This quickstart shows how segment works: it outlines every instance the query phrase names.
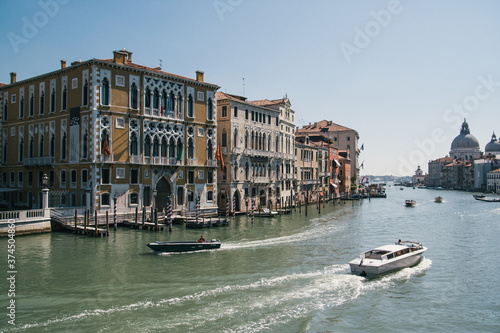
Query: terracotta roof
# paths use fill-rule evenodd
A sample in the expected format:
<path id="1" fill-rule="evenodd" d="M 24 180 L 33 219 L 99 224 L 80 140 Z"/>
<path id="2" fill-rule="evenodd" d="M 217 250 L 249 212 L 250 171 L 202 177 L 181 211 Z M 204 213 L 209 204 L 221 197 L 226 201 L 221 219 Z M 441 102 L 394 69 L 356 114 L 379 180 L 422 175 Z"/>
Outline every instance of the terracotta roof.
<path id="1" fill-rule="evenodd" d="M 246 102 L 246 97 L 230 94 L 218 91 L 216 94 L 216 99 L 219 100 L 228 99 L 241 101 Z"/>
<path id="2" fill-rule="evenodd" d="M 288 98 L 284 98 L 280 99 L 270 100 L 266 99 L 254 101 L 250 101 L 249 103 L 250 103 L 261 106 L 270 106 L 277 105 L 288 102 L 289 101 Z"/>
<path id="3" fill-rule="evenodd" d="M 327 129 L 327 132 L 351 131 L 356 131 L 352 129 L 326 120 L 321 120 L 323 121 L 316 122 L 312 124 L 303 126 L 303 127 L 298 129 L 297 132 L 304 132 L 309 133 L 314 132 L 318 132 L 325 128 Z"/>
<path id="4" fill-rule="evenodd" d="M 500 168 L 498 169 L 496 169 L 492 171 L 489 172 L 493 173 L 500 173 Z"/>
<path id="5" fill-rule="evenodd" d="M 2 83 L 0 83 L 0 87 L 3 86 L 7 85 L 8 84 Z"/>
<path id="6" fill-rule="evenodd" d="M 218 100 L 222 100 L 227 99 L 231 100 L 244 104 L 255 107 L 259 107 L 261 109 L 266 109 L 271 111 L 276 112 L 276 110 L 271 108 L 264 105 L 259 105 L 255 104 L 252 102 L 246 101 L 246 98 L 242 96 L 229 94 L 228 93 L 220 92 L 220 91 L 216 93 L 216 99 Z"/>
<path id="7" fill-rule="evenodd" d="M 449 162 L 453 161 L 453 158 L 451 157 L 444 157 L 431 161 L 432 162 Z"/>

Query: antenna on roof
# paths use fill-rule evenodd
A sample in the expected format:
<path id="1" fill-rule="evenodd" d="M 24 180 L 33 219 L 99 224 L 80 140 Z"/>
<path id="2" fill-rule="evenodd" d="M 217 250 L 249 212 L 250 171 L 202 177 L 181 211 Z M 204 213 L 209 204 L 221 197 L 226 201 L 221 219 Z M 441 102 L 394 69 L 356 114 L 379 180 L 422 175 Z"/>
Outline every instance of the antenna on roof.
<path id="1" fill-rule="evenodd" d="M 245 78 L 242 78 L 243 82 L 243 95 L 242 95 L 244 98 L 245 94 Z"/>
<path id="2" fill-rule="evenodd" d="M 162 59 L 159 59 L 159 65 L 161 71 L 162 68 Z"/>

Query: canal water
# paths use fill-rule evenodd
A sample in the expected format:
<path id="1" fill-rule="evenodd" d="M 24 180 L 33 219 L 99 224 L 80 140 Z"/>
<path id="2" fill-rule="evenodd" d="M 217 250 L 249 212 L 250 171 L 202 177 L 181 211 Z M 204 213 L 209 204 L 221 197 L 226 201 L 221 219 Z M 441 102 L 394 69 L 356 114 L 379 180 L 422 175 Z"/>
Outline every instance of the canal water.
<path id="1" fill-rule="evenodd" d="M 194 230 L 175 225 L 172 233 L 143 231 L 120 228 L 107 239 L 56 233 L 16 238 L 16 326 L 8 324 L 7 309 L 8 302 L 6 278 L 2 283 L 0 331 L 11 332 L 409 332 L 500 332 L 500 285 L 499 280 L 500 204 L 475 201 L 470 193 L 393 187 L 387 188 L 388 198 L 348 202 L 344 204 L 325 204 L 320 215 L 314 206 L 309 206 L 307 218 L 304 211 L 274 218 L 256 218 L 253 225 L 248 217 L 239 215 L 229 227 Z M 398 239 L 421 241 L 428 249 L 423 260 L 416 266 L 373 279 L 367 279 L 350 274 L 348 262 L 369 248 L 394 242 Z M 220 250 L 193 253 L 158 255 L 152 252 L 145 244 L 157 240 L 197 240 L 201 234 L 207 239 L 217 238 L 224 242 Z M 0 239 L 1 265 L 7 276 L 7 239 Z M 416 199 L 416 208 L 404 207 L 404 199 Z M 441 204 L 432 201 L 439 194 L 445 199 Z"/>

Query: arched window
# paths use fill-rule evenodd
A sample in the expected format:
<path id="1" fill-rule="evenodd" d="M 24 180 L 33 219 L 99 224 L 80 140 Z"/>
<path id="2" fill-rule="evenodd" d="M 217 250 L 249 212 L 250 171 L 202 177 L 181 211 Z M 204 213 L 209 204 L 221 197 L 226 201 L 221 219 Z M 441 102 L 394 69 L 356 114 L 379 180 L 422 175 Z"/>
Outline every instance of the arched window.
<path id="1" fill-rule="evenodd" d="M 39 146 L 39 157 L 43 157 L 44 155 L 44 138 L 43 133 L 40 137 Z"/>
<path id="2" fill-rule="evenodd" d="M 50 111 L 51 113 L 55 112 L 56 96 L 55 88 L 54 90 L 53 88 L 51 94 L 50 107 Z"/>
<path id="3" fill-rule="evenodd" d="M 179 118 L 183 118 L 183 99 L 181 93 L 179 92 L 177 97 L 176 108 L 176 112 L 178 112 Z"/>
<path id="4" fill-rule="evenodd" d="M 207 143 L 207 159 L 212 160 L 213 158 L 213 149 L 212 140 L 208 140 Z"/>
<path id="5" fill-rule="evenodd" d="M 155 136 L 153 142 L 153 156 L 155 157 L 159 156 L 158 155 L 159 142 L 158 137 Z"/>
<path id="6" fill-rule="evenodd" d="M 236 129 L 234 132 L 233 143 L 233 147 L 238 147 L 238 132 Z"/>
<path id="7" fill-rule="evenodd" d="M 180 160 L 182 159 L 182 153 L 183 147 L 182 143 L 181 138 L 178 138 L 177 143 L 177 159 Z"/>
<path id="8" fill-rule="evenodd" d="M 167 104 L 167 101 L 168 95 L 166 90 L 162 90 L 161 103 L 161 116 L 165 116 L 165 112 Z"/>
<path id="9" fill-rule="evenodd" d="M 66 158 L 67 140 L 67 136 L 65 131 L 63 134 L 62 140 L 61 153 L 61 159 L 65 160 Z"/>
<path id="10" fill-rule="evenodd" d="M 24 116 L 24 96 L 22 96 L 20 100 L 19 113 L 19 118 L 23 118 Z"/>
<path id="11" fill-rule="evenodd" d="M 150 108 L 151 106 L 151 91 L 148 86 L 145 91 L 145 95 L 144 98 L 145 102 L 145 106 L 146 108 Z"/>
<path id="12" fill-rule="evenodd" d="M 132 83 L 130 90 L 130 98 L 131 108 L 134 109 L 138 109 L 138 89 L 136 83 L 134 83 L 136 82 Z"/>
<path id="13" fill-rule="evenodd" d="M 88 132 L 86 129 L 83 136 L 82 158 L 87 158 L 88 156 Z"/>
<path id="14" fill-rule="evenodd" d="M 110 103 L 109 92 L 110 94 L 109 87 L 109 82 L 107 78 L 106 77 L 102 80 L 101 93 L 101 104 L 104 105 L 109 105 Z"/>
<path id="15" fill-rule="evenodd" d="M 45 101 L 44 97 L 44 93 L 42 90 L 40 97 L 40 114 L 43 115 L 44 113 Z"/>
<path id="16" fill-rule="evenodd" d="M 51 157 L 54 157 L 55 155 L 55 136 L 53 133 L 51 136 L 50 142 L 50 146 L 49 153 Z"/>
<path id="17" fill-rule="evenodd" d="M 149 136 L 149 135 L 145 138 L 144 145 L 144 156 L 151 156 L 151 140 Z"/>
<path id="18" fill-rule="evenodd" d="M 65 110 L 67 109 L 67 88 L 65 85 L 63 89 L 62 100 L 62 108 L 60 109 Z"/>
<path id="19" fill-rule="evenodd" d="M 159 95 L 159 90 L 157 89 L 154 90 L 153 103 L 153 107 L 154 109 L 158 109 L 159 107 L 160 98 Z"/>
<path id="20" fill-rule="evenodd" d="M 248 131 L 246 131 L 245 134 L 245 139 L 244 146 L 245 148 L 249 148 L 248 143 Z"/>
<path id="21" fill-rule="evenodd" d="M 30 137 L 29 148 L 29 157 L 32 158 L 34 157 L 34 140 L 33 136 Z"/>
<path id="22" fill-rule="evenodd" d="M 189 94 L 188 99 L 188 115 L 186 116 L 193 118 L 194 116 L 194 102 L 193 98 L 191 94 Z"/>
<path id="23" fill-rule="evenodd" d="M 245 166 L 245 179 L 248 180 L 249 178 L 249 168 L 248 161 Z"/>
<path id="24" fill-rule="evenodd" d="M 224 129 L 222 130 L 221 141 L 221 146 L 223 147 L 227 147 L 227 136 L 226 129 Z"/>
<path id="25" fill-rule="evenodd" d="M 170 138 L 169 143 L 169 157 L 175 157 L 175 143 L 173 138 Z"/>
<path id="26" fill-rule="evenodd" d="M 189 138 L 188 141 L 188 158 L 194 158 L 194 142 L 192 138 Z"/>
<path id="27" fill-rule="evenodd" d="M 88 82 L 86 79 L 83 87 L 82 98 L 82 105 L 88 105 L 88 91 L 89 89 Z"/>
<path id="28" fill-rule="evenodd" d="M 161 157 L 166 157 L 167 155 L 167 142 L 165 137 L 163 137 L 161 141 Z"/>
<path id="29" fill-rule="evenodd" d="M 138 140 L 137 135 L 134 131 L 131 135 L 130 144 L 130 154 L 133 155 L 138 155 Z"/>
<path id="30" fill-rule="evenodd" d="M 21 138 L 19 144 L 19 161 L 22 162 L 23 160 L 24 146 L 24 142 L 23 138 Z"/>
<path id="31" fill-rule="evenodd" d="M 174 111 L 174 96 L 173 92 L 170 92 L 169 96 L 168 94 L 167 109 L 169 115 L 170 113 L 170 112 Z"/>
<path id="32" fill-rule="evenodd" d="M 213 103 L 211 98 L 208 98 L 207 103 L 207 119 L 209 120 L 213 120 Z"/>

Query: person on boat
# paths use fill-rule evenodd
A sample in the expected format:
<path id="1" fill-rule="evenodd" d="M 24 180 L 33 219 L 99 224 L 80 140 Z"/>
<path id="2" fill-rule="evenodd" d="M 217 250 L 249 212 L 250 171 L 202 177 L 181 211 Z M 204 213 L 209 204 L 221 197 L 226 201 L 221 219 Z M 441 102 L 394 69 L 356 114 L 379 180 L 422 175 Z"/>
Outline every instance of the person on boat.
<path id="1" fill-rule="evenodd" d="M 396 245 L 402 245 L 402 242 L 400 238 L 396 243 Z"/>
<path id="2" fill-rule="evenodd" d="M 201 243 L 205 242 L 205 240 L 202 234 L 200 238 L 200 239 L 196 242 Z"/>

